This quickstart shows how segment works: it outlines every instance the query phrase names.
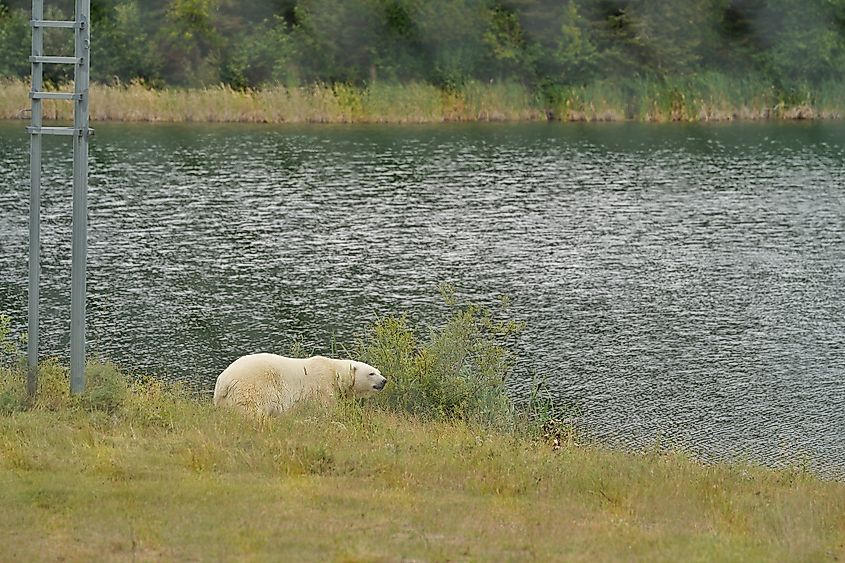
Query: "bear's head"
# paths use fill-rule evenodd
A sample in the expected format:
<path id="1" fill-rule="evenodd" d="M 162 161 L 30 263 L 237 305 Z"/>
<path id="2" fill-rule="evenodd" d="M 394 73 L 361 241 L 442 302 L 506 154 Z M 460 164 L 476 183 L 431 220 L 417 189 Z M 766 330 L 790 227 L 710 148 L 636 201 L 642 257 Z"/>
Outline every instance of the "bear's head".
<path id="1" fill-rule="evenodd" d="M 349 389 L 354 396 L 361 397 L 367 396 L 381 391 L 384 387 L 387 381 L 378 369 L 365 363 L 357 361 L 349 361 L 348 373 L 344 375 L 345 382 L 344 388 Z"/>

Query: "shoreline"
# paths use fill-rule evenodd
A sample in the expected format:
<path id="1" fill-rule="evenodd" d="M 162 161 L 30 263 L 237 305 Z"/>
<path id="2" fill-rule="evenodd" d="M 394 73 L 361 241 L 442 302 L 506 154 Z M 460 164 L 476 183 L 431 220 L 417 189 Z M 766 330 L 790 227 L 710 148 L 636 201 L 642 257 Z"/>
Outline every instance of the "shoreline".
<path id="1" fill-rule="evenodd" d="M 822 92 L 791 103 L 784 102 L 771 88 L 755 87 L 722 88 L 716 91 L 677 85 L 663 85 L 658 89 L 651 83 L 634 84 L 624 96 L 616 86 L 605 84 L 592 87 L 574 87 L 559 93 L 556 100 L 540 102 L 540 96 L 519 83 L 473 83 L 448 92 L 428 84 L 376 84 L 362 88 L 339 84 L 293 87 L 271 86 L 261 90 L 236 90 L 223 86 L 194 89 L 170 88 L 155 91 L 135 82 L 127 85 L 91 84 L 90 120 L 94 122 L 233 123 L 303 124 L 314 123 L 345 124 L 421 124 L 467 122 L 630 122 L 634 123 L 839 120 L 845 117 L 845 95 L 829 94 L 838 90 L 829 84 Z M 27 120 L 29 112 L 28 82 L 21 80 L 0 80 L 0 120 Z M 44 100 L 44 121 L 72 120 L 72 105 L 63 101 Z"/>

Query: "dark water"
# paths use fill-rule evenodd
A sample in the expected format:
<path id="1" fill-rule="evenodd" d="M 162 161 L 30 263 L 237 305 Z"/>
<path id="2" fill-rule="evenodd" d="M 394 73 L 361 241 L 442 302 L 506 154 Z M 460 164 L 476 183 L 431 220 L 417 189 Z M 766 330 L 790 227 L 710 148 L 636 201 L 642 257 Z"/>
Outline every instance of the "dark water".
<path id="1" fill-rule="evenodd" d="M 133 369 L 188 379 L 210 390 L 216 374 L 236 356 L 258 350 L 286 352 L 296 336 L 316 352 L 329 352 L 334 342 L 351 345 L 377 315 L 405 312 L 421 324 L 443 318 L 438 283 L 451 281 L 465 299 L 489 304 L 504 294 L 512 299 L 512 314 L 529 324 L 517 347 L 522 355 L 510 392 L 524 398 L 530 373 L 548 374 L 559 403 L 579 406 L 589 433 L 608 443 L 640 448 L 659 439 L 709 458 L 742 457 L 773 464 L 804 462 L 823 473 L 845 474 L 845 127 L 840 123 L 722 125 L 509 125 L 410 127 L 295 127 L 99 124 L 91 151 L 89 305 L 89 349 Z M 70 224 L 70 144 L 52 138 L 46 156 L 43 237 L 42 340 L 47 353 L 67 353 Z M 27 263 L 28 141 L 19 122 L 0 124 L 0 310 L 12 315 L 16 331 L 25 328 Z"/>

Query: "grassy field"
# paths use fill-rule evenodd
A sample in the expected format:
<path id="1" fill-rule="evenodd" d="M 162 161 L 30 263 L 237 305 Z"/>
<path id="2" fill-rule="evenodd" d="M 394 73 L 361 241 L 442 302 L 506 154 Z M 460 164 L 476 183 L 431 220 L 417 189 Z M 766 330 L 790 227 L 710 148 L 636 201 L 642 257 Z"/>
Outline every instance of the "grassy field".
<path id="1" fill-rule="evenodd" d="M 85 394 L 69 395 L 67 369 L 55 360 L 43 361 L 39 371 L 39 390 L 34 400 L 26 396 L 21 342 L 12 336 L 9 318 L 0 314 L 0 561 L 266 560 L 271 561 L 832 561 L 845 558 L 845 483 L 821 480 L 800 468 L 774 470 L 743 463 L 703 464 L 683 452 L 667 452 L 657 447 L 641 453 L 615 451 L 584 440 L 551 409 L 538 386 L 527 405 L 511 405 L 503 386 L 513 358 L 504 343 L 523 327 L 507 316 L 506 302 L 494 309 L 459 303 L 452 287 L 441 288 L 450 312 L 441 324 L 420 329 L 403 316 L 380 318 L 352 349 L 352 356 L 377 366 L 390 380 L 384 391 L 370 401 L 339 400 L 336 405 L 302 404 L 282 417 L 262 420 L 211 406 L 210 396 L 173 384 L 127 375 L 106 362 L 88 364 Z M 296 343 L 289 355 L 311 355 Z"/>
<path id="2" fill-rule="evenodd" d="M 279 419 L 257 419 L 211 408 L 209 401 L 154 381 L 130 382 L 111 365 L 89 364 L 87 393 L 80 398 L 68 397 L 65 368 L 47 361 L 41 368 L 41 391 L 35 403 L 23 404 L 23 373 L 16 369 L 0 369 L 0 561 L 209 560 L 396 561 L 494 560 L 585 561 L 830 561 L 845 558 L 845 483 L 822 481 L 801 470 L 773 470 L 739 464 L 704 465 L 681 453 L 623 453 L 580 442 L 572 432 L 494 431 L 485 425 L 402 414 L 377 403 L 339 403 L 335 408 L 307 404 Z"/>
<path id="3" fill-rule="evenodd" d="M 449 91 L 424 83 L 393 84 L 377 83 L 364 88 L 321 84 L 299 87 L 269 86 L 259 90 L 234 90 L 225 86 L 191 89 L 173 88 L 154 90 L 138 83 L 110 86 L 92 83 L 90 112 L 91 120 L 184 122 L 349 123 L 423 123 L 457 121 L 528 121 L 547 120 L 570 121 L 720 121 L 740 119 L 836 119 L 845 115 L 845 86 L 839 83 L 820 84 L 812 91 L 784 93 L 776 91 L 771 85 L 753 78 L 729 79 L 719 73 L 658 81 L 638 80 L 622 82 L 607 80 L 588 85 L 562 88 L 540 94 L 520 84 L 504 82 L 487 83 L 471 82 Z M 28 83 L 20 80 L 0 80 L 0 119 L 28 118 Z M 69 102 L 44 101 L 45 119 L 72 119 L 72 106 Z"/>

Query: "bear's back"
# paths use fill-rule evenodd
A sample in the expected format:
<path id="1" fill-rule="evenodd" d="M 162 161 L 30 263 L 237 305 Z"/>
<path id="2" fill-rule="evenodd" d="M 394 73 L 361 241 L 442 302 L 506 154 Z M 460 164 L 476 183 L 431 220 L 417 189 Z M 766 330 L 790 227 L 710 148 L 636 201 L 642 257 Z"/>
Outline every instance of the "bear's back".
<path id="1" fill-rule="evenodd" d="M 231 363 L 217 378 L 214 395 L 214 404 L 218 406 L 226 405 L 235 406 L 265 414 L 272 414 L 284 411 L 293 403 L 308 396 L 327 396 L 333 394 L 339 360 L 318 356 L 303 359 L 287 357 L 269 353 L 260 353 L 243 356 Z"/>

